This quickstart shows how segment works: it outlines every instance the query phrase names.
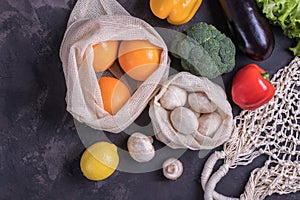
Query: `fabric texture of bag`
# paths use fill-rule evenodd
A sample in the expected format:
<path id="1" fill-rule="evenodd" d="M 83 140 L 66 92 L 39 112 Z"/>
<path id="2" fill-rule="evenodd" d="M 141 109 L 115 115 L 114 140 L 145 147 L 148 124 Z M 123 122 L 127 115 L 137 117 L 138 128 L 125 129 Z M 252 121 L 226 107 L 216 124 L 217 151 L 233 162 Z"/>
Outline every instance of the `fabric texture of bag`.
<path id="1" fill-rule="evenodd" d="M 220 86 L 214 83 L 208 79 L 204 77 L 199 77 L 191 74 L 187 72 L 181 72 L 177 74 L 172 76 L 163 84 L 159 93 L 153 99 L 150 104 L 149 114 L 151 119 L 154 131 L 156 138 L 170 147 L 175 149 L 182 148 L 188 148 L 192 150 L 212 149 L 224 143 L 231 135 L 233 124 L 233 120 L 231 108 L 224 91 Z M 222 119 L 222 123 L 212 137 L 202 135 L 199 131 L 189 135 L 185 135 L 175 130 L 172 125 L 169 118 L 170 112 L 162 107 L 159 101 L 170 85 L 176 86 L 183 89 L 188 92 L 200 92 L 205 93 L 210 100 L 217 106 L 217 111 Z"/>
<path id="2" fill-rule="evenodd" d="M 126 128 L 137 118 L 147 105 L 156 90 L 158 85 L 167 79 L 169 71 L 169 61 L 167 48 L 163 40 L 153 27 L 142 20 L 131 16 L 116 0 L 78 0 L 69 18 L 68 25 L 61 47 L 60 52 L 67 88 L 66 100 L 67 104 L 67 111 L 70 112 L 75 119 L 86 124 L 91 127 L 99 130 L 103 130 L 114 133 L 118 133 Z M 110 40 L 148 40 L 154 45 L 158 46 L 163 50 L 161 56 L 159 66 L 145 81 L 141 83 L 132 96 L 127 102 L 115 115 L 111 115 L 104 110 L 101 96 L 101 92 L 97 81 L 97 77 L 92 65 L 94 56 L 92 46 L 100 42 Z"/>

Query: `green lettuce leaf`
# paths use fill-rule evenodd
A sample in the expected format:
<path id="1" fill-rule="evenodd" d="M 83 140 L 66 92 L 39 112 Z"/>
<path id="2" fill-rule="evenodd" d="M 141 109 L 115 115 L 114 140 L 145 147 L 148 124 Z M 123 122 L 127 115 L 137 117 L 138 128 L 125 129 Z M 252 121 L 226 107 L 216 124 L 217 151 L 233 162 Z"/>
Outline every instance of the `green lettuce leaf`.
<path id="1" fill-rule="evenodd" d="M 290 50 L 295 54 L 293 55 L 299 56 L 300 54 L 300 41 L 298 41 L 297 45 L 294 47 L 290 48 Z"/>
<path id="2" fill-rule="evenodd" d="M 285 34 L 290 38 L 295 38 L 299 41 L 300 37 L 300 0 L 256 0 L 258 5 L 269 21 L 275 25 L 277 25 L 281 26 Z M 295 57 L 296 56 L 300 56 L 300 46 L 299 42 L 298 42 L 297 46 L 290 49 L 294 52 Z"/>

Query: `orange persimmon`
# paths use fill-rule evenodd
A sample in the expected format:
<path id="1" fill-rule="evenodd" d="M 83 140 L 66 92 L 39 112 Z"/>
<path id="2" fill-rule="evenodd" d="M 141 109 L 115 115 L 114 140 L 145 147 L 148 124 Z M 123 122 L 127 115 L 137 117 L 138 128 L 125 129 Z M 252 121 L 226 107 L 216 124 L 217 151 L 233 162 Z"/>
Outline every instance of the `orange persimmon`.
<path id="1" fill-rule="evenodd" d="M 116 60 L 118 47 L 118 41 L 104 41 L 106 42 L 101 42 L 97 44 L 93 45 L 94 56 L 93 65 L 95 72 L 102 72 L 109 68 L 114 62 Z"/>
<path id="2" fill-rule="evenodd" d="M 127 86 L 121 81 L 115 78 L 111 77 L 102 77 L 98 79 L 98 83 L 101 91 L 101 93 L 104 109 L 105 110 L 112 115 L 116 114 L 126 102 L 130 99 L 131 95 Z"/>
<path id="3" fill-rule="evenodd" d="M 147 40 L 130 40 L 126 41 L 122 41 L 119 48 L 118 55 L 118 60 L 121 67 L 130 77 L 134 79 L 139 81 L 143 81 L 147 79 L 157 68 L 159 66 L 161 53 L 162 53 L 162 49 L 152 44 Z"/>

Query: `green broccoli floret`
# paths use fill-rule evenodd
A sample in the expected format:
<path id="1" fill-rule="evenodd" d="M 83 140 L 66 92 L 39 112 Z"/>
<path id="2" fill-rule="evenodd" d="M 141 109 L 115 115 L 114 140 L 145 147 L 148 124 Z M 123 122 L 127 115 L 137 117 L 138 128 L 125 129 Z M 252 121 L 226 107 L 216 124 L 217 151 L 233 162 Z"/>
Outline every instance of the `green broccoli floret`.
<path id="1" fill-rule="evenodd" d="M 235 64 L 235 56 L 236 50 L 234 45 L 231 40 L 214 27 L 203 22 L 201 22 L 194 25 L 187 30 L 187 34 L 183 38 L 182 34 L 174 40 L 171 50 L 173 52 L 178 56 L 181 57 L 181 64 L 184 70 L 190 71 L 192 74 L 204 76 L 210 78 L 214 78 L 224 73 L 232 70 Z"/>

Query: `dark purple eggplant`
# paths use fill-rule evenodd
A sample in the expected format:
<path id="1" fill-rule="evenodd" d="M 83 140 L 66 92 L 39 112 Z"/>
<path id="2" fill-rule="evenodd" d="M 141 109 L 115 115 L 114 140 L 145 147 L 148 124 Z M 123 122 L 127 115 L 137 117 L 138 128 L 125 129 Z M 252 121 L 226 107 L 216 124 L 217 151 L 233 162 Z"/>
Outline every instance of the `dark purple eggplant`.
<path id="1" fill-rule="evenodd" d="M 233 37 L 233 39 L 242 52 L 243 52 L 252 59 L 258 61 L 262 61 L 266 59 L 271 55 L 274 48 L 274 36 L 269 24 L 267 22 L 265 18 L 260 11 L 257 6 L 255 0 L 219 0 L 222 7 L 226 16 L 228 25 Z"/>

